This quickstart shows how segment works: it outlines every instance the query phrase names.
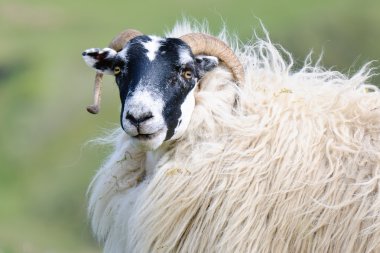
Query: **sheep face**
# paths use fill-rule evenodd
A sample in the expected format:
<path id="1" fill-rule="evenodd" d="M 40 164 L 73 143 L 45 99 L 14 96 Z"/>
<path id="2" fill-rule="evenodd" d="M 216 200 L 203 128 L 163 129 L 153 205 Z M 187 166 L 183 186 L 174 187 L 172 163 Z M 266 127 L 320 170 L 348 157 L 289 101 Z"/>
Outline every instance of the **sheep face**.
<path id="1" fill-rule="evenodd" d="M 123 49 L 119 52 L 109 48 L 99 49 L 88 49 L 82 54 L 85 61 L 88 65 L 103 73 L 114 75 L 120 92 L 121 106 L 120 122 L 123 129 L 136 143 L 146 149 L 152 150 L 157 148 L 165 141 L 177 139 L 184 133 L 189 123 L 195 105 L 194 90 L 199 79 L 208 71 L 218 65 L 218 58 L 211 56 L 194 56 L 189 46 L 181 40 L 176 38 L 162 38 L 144 35 L 136 37 L 127 43 Z"/>

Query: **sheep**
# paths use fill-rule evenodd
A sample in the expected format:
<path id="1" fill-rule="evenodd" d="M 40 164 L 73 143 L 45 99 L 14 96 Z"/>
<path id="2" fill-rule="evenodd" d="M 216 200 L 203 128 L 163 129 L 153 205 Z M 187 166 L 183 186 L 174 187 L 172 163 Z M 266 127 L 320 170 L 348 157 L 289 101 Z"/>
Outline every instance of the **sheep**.
<path id="1" fill-rule="evenodd" d="M 138 140 L 138 122 L 128 123 L 126 109 L 121 110 L 121 128 L 102 141 L 113 145 L 113 151 L 94 178 L 89 188 L 89 214 L 94 235 L 104 244 L 104 252 L 342 252 L 380 252 L 380 99 L 379 89 L 367 81 L 372 71 L 367 64 L 350 78 L 336 71 L 327 70 L 312 62 L 309 55 L 301 69 L 295 70 L 291 55 L 280 47 L 274 46 L 269 39 L 256 41 L 238 48 L 236 41 L 229 40 L 223 31 L 218 38 L 235 46 L 234 50 L 245 71 L 240 73 L 239 64 L 233 62 L 236 72 L 232 71 L 228 61 L 211 56 L 197 55 L 205 66 L 197 73 L 191 73 L 194 86 L 186 99 L 195 98 L 181 112 L 192 111 L 181 129 L 172 133 L 172 138 L 149 142 L 144 135 Z M 152 102 L 147 102 L 142 98 L 128 105 L 134 118 L 129 117 L 129 121 L 149 122 L 151 116 L 156 113 L 149 103 L 158 102 L 151 94 L 143 93 Z M 177 25 L 165 38 L 177 38 L 190 33 L 199 32 L 207 34 L 206 27 L 195 27 L 185 22 Z M 85 61 L 93 67 L 90 55 L 101 50 L 91 49 L 84 54 Z M 153 43 L 145 48 L 146 56 L 161 46 Z M 163 73 L 158 64 L 151 73 Z M 125 70 L 121 67 L 114 69 L 116 75 Z M 112 55 L 118 54 L 112 49 L 103 49 Z M 136 109 L 139 104 L 151 110 L 150 114 L 143 108 Z M 127 51 L 132 46 L 127 44 L 121 52 Z M 115 77 L 122 94 L 123 88 Z M 163 38 L 152 37 L 156 42 Z M 122 95 L 122 106 L 126 95 Z"/>

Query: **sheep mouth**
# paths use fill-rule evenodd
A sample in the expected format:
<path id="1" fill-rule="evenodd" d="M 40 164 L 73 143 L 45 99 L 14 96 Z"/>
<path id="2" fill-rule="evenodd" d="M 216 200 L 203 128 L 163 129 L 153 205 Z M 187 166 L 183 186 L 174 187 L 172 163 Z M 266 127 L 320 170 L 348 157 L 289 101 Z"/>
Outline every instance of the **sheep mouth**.
<path id="1" fill-rule="evenodd" d="M 134 136 L 133 137 L 139 140 L 148 140 L 152 139 L 156 137 L 162 133 L 162 129 L 161 129 L 156 132 L 148 134 L 142 134 L 140 133 Z"/>

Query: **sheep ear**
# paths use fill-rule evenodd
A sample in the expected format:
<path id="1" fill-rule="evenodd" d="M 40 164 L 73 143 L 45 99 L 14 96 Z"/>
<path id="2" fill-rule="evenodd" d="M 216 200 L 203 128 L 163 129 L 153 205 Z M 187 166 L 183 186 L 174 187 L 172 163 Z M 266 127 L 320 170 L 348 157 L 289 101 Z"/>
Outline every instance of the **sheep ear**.
<path id="1" fill-rule="evenodd" d="M 92 48 L 85 50 L 82 54 L 82 56 L 85 62 L 88 66 L 97 70 L 102 73 L 109 74 L 113 75 L 114 73 L 112 67 L 113 69 L 114 62 L 116 58 L 117 52 L 114 50 L 110 48 L 98 49 L 100 48 Z"/>
<path id="2" fill-rule="evenodd" d="M 195 57 L 195 59 L 196 67 L 198 71 L 199 78 L 201 78 L 209 71 L 210 71 L 216 67 L 219 63 L 219 61 L 217 57 L 211 56 L 199 55 Z"/>

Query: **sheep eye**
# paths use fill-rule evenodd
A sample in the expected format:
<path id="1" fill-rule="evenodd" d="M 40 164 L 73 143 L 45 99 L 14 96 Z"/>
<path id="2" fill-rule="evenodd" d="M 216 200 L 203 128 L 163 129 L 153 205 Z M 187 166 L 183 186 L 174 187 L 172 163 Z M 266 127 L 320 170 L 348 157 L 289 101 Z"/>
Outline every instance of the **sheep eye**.
<path id="1" fill-rule="evenodd" d="M 182 72 L 182 76 L 186 79 L 191 79 L 192 77 L 192 72 L 190 70 L 186 70 Z"/>
<path id="2" fill-rule="evenodd" d="M 116 75 L 120 73 L 121 71 L 120 67 L 116 66 L 114 69 L 114 74 Z"/>

